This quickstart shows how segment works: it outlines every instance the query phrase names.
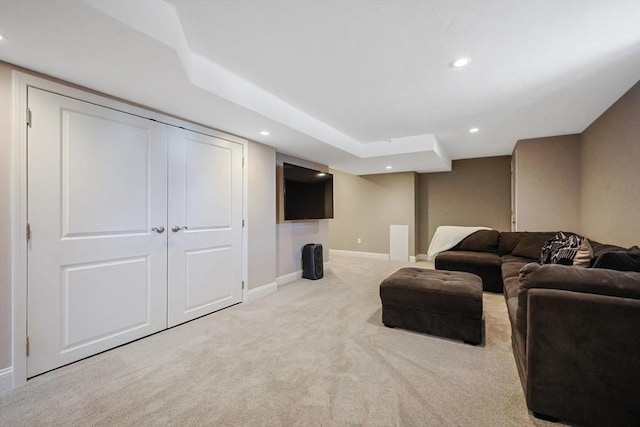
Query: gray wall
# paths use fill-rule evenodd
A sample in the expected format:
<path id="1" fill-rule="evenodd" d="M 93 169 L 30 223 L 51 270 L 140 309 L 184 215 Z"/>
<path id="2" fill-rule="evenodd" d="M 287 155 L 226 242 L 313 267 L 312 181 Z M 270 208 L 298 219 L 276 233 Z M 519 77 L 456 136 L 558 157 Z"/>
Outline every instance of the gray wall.
<path id="1" fill-rule="evenodd" d="M 578 232 L 581 223 L 580 202 L 580 134 L 569 135 L 520 140 L 516 144 L 514 152 L 515 160 L 515 197 L 516 231 L 554 231 L 561 230 Z"/>
<path id="2" fill-rule="evenodd" d="M 247 288 L 252 289 L 275 282 L 277 278 L 276 271 L 276 160 L 275 149 L 255 142 L 250 141 L 248 145 L 248 151 L 245 157 L 248 176 L 248 206 L 246 230 L 248 246 L 247 251 L 248 261 L 248 281 Z"/>
<path id="3" fill-rule="evenodd" d="M 585 236 L 604 243 L 610 243 L 628 247 L 632 245 L 640 245 L 640 82 L 635 85 L 587 128 L 582 134 L 581 195 L 582 226 L 581 231 Z"/>
<path id="4" fill-rule="evenodd" d="M 443 225 L 470 226 L 486 226 L 502 231 L 510 231 L 511 206 L 511 186 L 510 182 L 511 170 L 511 156 L 492 157 L 458 160 L 452 161 L 452 171 L 423 174 L 419 174 L 417 190 L 418 217 L 417 222 L 417 249 L 419 254 L 425 254 L 432 237 L 437 227 Z"/>
<path id="5" fill-rule="evenodd" d="M 324 262 L 329 262 L 329 231 L 328 220 L 294 221 L 283 221 L 284 215 L 282 165 L 285 162 L 326 172 L 330 172 L 327 166 L 311 162 L 277 153 L 276 158 L 276 185 L 278 222 L 276 226 L 277 264 L 276 272 L 278 277 L 298 272 L 302 269 L 301 255 L 303 246 L 308 243 L 319 243 L 323 245 Z"/>
<path id="6" fill-rule="evenodd" d="M 333 170 L 334 176 L 334 219 L 329 221 L 330 249 L 389 254 L 389 225 L 409 225 L 409 256 L 415 255 L 415 196 L 416 174 L 412 172 L 374 175 L 356 176 Z M 356 243 L 360 237 L 362 244 Z"/>

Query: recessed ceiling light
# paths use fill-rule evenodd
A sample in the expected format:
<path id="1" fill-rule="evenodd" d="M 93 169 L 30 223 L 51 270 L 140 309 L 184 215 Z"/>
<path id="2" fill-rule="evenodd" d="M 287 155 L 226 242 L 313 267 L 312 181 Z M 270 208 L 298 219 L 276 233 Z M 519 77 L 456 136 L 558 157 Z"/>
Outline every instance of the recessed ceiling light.
<path id="1" fill-rule="evenodd" d="M 456 60 L 455 60 L 452 62 L 450 64 L 451 67 L 458 68 L 466 66 L 470 63 L 470 59 L 468 58 L 460 58 Z"/>
<path id="2" fill-rule="evenodd" d="M 270 135 L 271 134 L 267 131 L 261 131 L 260 134 L 266 136 Z"/>
<path id="3" fill-rule="evenodd" d="M 479 128 L 475 127 L 471 128 L 469 130 L 470 133 L 475 133 L 479 131 Z"/>
<path id="4" fill-rule="evenodd" d="M 392 166 L 386 166 L 386 169 L 392 169 Z"/>
<path id="5" fill-rule="evenodd" d="M 0 41 L 2 41 L 6 40 L 6 36 L 5 35 L 0 33 Z"/>

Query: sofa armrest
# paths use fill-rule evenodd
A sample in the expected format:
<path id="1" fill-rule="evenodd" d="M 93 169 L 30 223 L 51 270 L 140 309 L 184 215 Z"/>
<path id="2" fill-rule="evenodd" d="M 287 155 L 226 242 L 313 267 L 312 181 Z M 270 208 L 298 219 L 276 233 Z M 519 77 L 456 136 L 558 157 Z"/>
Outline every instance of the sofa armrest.
<path id="1" fill-rule="evenodd" d="M 521 269 L 519 278 L 523 289 L 540 288 L 547 288 L 567 290 L 580 292 L 640 299 L 640 273 L 601 269 L 584 268 L 554 264 L 540 265 L 534 262 L 526 265 Z"/>
<path id="2" fill-rule="evenodd" d="M 552 289 L 531 289 L 528 293 L 528 304 L 525 396 L 531 411 L 587 425 L 631 425 L 640 419 L 640 314 L 640 300 Z"/>
<path id="3" fill-rule="evenodd" d="M 626 272 L 603 269 L 591 269 L 560 265 L 540 265 L 536 263 L 531 263 L 526 265 L 521 269 L 519 274 L 520 286 L 518 290 L 518 306 L 516 314 L 517 330 L 526 337 L 527 331 L 528 292 L 533 289 L 554 289 L 572 291 L 578 293 L 596 294 L 635 299 L 640 299 L 640 272 Z"/>

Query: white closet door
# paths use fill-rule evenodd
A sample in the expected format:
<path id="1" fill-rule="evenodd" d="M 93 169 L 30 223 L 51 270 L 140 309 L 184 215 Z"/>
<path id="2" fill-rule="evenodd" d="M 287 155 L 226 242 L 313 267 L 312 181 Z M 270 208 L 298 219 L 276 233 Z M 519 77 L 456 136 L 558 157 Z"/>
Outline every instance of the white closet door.
<path id="1" fill-rule="evenodd" d="M 172 326 L 238 303 L 242 298 L 242 145 L 177 128 L 169 128 L 169 246 L 168 325 Z"/>
<path id="2" fill-rule="evenodd" d="M 167 234 L 151 231 L 156 226 L 166 227 L 167 187 L 167 126 L 155 122 L 29 87 L 28 101 L 32 114 L 32 127 L 28 129 L 28 213 L 32 234 L 28 252 L 28 335 L 29 339 L 28 376 L 32 376 L 166 328 Z"/>

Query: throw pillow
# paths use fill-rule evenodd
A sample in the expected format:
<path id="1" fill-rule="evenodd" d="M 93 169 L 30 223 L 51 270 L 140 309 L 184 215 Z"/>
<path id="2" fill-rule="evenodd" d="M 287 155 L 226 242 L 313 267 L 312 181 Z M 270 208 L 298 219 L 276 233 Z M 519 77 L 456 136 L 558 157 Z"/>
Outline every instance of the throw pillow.
<path id="1" fill-rule="evenodd" d="M 577 235 L 573 234 L 566 235 L 560 231 L 553 237 L 546 242 L 542 249 L 538 258 L 538 264 L 552 264 L 573 265 L 573 260 L 582 244 L 583 238 Z"/>
<path id="2" fill-rule="evenodd" d="M 593 250 L 588 239 L 584 238 L 584 239 L 577 252 L 573 260 L 573 266 L 584 267 L 586 268 L 590 266 L 591 261 L 593 257 Z"/>
<path id="3" fill-rule="evenodd" d="M 634 247 L 629 250 L 613 251 L 602 254 L 596 261 L 593 266 L 593 268 L 600 268 L 624 271 L 631 271 L 640 272 L 640 248 Z"/>

